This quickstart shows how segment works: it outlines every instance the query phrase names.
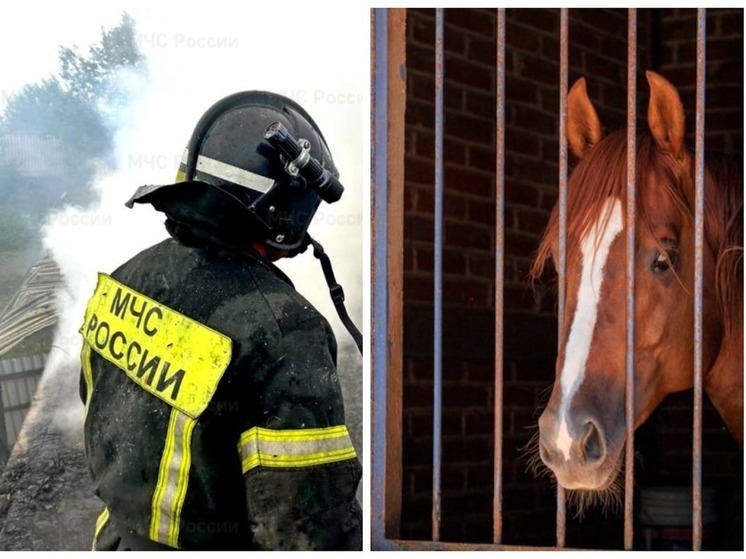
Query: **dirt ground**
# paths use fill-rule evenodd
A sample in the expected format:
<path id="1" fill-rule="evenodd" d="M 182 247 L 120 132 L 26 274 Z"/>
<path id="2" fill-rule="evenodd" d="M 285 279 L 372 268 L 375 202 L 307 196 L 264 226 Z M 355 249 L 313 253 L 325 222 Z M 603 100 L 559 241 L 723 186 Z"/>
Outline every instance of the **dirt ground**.
<path id="1" fill-rule="evenodd" d="M 78 363 L 71 358 L 48 366 L 18 440 L 5 470 L 0 473 L 0 550 L 89 550 L 91 545 L 94 523 L 103 506 L 92 493 L 85 464 L 82 431 L 82 408 L 78 394 Z M 355 446 L 362 461 L 362 360 L 354 345 L 347 345 L 345 340 L 340 340 L 339 374 L 346 405 L 347 423 Z M 358 488 L 358 499 L 362 494 L 362 487 Z"/>

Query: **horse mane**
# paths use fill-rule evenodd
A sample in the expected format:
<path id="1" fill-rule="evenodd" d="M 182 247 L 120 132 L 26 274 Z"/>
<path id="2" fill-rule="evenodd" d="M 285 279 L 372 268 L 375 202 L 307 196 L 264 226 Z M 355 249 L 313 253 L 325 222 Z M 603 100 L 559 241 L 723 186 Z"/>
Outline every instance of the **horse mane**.
<path id="1" fill-rule="evenodd" d="M 741 155 L 727 155 L 708 151 L 705 155 L 707 192 L 711 194 L 705 198 L 706 207 L 710 208 L 706 213 L 705 234 L 710 237 L 715 247 L 716 263 L 715 277 L 717 294 L 721 313 L 726 331 L 730 331 L 743 320 L 743 161 Z"/>
<path id="2" fill-rule="evenodd" d="M 724 326 L 729 331 L 742 316 L 743 202 L 741 158 L 706 153 L 705 243 L 715 256 L 717 297 Z M 569 177 L 567 192 L 567 259 L 568 267 L 580 257 L 580 242 L 597 218 L 609 197 L 617 197 L 626 208 L 626 131 L 621 130 L 606 136 L 583 158 L 579 161 Z M 692 191 L 693 173 L 682 174 L 681 165 L 657 147 L 649 132 L 638 134 L 636 145 L 636 198 L 638 227 L 652 227 L 645 209 L 643 191 L 650 185 L 664 189 L 673 206 L 692 222 L 694 214 Z M 559 206 L 555 204 L 530 271 L 532 281 L 540 277 L 552 255 L 552 243 L 559 238 Z"/>

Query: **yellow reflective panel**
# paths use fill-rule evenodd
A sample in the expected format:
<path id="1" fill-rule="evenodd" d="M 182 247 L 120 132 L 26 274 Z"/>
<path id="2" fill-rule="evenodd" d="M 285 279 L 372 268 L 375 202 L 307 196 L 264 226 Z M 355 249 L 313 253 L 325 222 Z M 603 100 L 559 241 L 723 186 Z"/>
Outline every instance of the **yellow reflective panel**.
<path id="1" fill-rule="evenodd" d="M 99 274 L 97 287 L 87 306 L 84 322 L 80 331 L 91 348 L 119 368 L 140 387 L 191 417 L 196 419 L 207 407 L 223 374 L 230 363 L 232 347 L 231 340 L 226 336 L 122 284 L 105 274 Z"/>

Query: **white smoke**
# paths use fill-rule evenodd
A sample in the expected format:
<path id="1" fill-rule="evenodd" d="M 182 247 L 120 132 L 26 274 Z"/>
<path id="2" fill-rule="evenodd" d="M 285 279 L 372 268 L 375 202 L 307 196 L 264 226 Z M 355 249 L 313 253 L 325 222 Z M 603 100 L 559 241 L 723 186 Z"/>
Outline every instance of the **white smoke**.
<path id="1" fill-rule="evenodd" d="M 348 309 L 354 322 L 362 328 L 363 197 L 364 133 L 368 110 L 368 30 L 367 11 L 338 5 L 331 19 L 314 4 L 270 3 L 253 8 L 213 1 L 203 5 L 199 14 L 150 2 L 147 6 L 127 4 L 126 9 L 136 21 L 139 46 L 148 61 L 148 77 L 124 72 L 120 82 L 129 94 L 127 103 L 110 115 L 116 125 L 114 172 L 102 172 L 92 187 L 96 201 L 87 207 L 65 207 L 50 216 L 44 228 L 44 244 L 60 266 L 67 288 L 59 294 L 60 322 L 45 378 L 61 370 L 77 370 L 83 312 L 95 285 L 97 272 L 109 272 L 143 249 L 165 238 L 164 216 L 148 205 L 128 209 L 123 205 L 139 185 L 172 182 L 183 150 L 200 115 L 218 99 L 240 90 L 261 89 L 278 92 L 298 101 L 314 118 L 326 138 L 346 189 L 341 201 L 333 205 L 322 204 L 310 229 L 332 258 L 337 279 L 345 287 Z M 296 288 L 329 319 L 341 344 L 350 339 L 336 317 L 319 265 L 309 252 L 294 259 L 277 262 L 296 283 Z M 107 8 L 116 17 L 105 20 L 105 28 L 116 24 L 123 8 L 115 6 Z M 79 421 L 79 405 L 68 417 L 72 423 Z"/>

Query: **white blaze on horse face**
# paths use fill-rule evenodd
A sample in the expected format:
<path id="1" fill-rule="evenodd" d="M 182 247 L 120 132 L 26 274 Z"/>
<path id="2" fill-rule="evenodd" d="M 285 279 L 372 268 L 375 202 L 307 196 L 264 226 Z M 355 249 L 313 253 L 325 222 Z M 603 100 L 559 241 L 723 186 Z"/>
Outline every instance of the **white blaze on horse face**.
<path id="1" fill-rule="evenodd" d="M 583 380 L 596 322 L 605 268 L 610 248 L 613 242 L 623 229 L 622 205 L 619 199 L 614 197 L 607 199 L 598 218 L 581 242 L 582 263 L 581 276 L 576 306 L 565 350 L 565 358 L 560 377 L 562 397 L 559 408 L 559 424 L 555 446 L 563 453 L 565 460 L 569 460 L 572 437 L 569 431 L 567 414 L 572 400 Z"/>

